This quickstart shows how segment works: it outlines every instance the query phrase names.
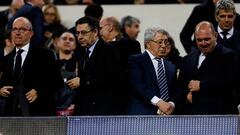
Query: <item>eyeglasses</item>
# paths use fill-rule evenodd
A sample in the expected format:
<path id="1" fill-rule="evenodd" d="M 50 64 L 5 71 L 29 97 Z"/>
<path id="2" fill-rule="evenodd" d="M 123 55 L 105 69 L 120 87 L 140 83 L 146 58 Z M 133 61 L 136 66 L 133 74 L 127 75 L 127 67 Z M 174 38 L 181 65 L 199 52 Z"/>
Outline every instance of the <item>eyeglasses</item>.
<path id="1" fill-rule="evenodd" d="M 162 40 L 158 41 L 152 40 L 151 41 L 159 45 L 164 45 L 162 44 L 166 45 L 170 45 L 169 41 L 167 40 Z"/>
<path id="2" fill-rule="evenodd" d="M 25 31 L 30 31 L 32 29 L 29 29 L 21 27 L 19 28 L 12 28 L 12 30 L 11 31 L 15 33 L 19 32 L 22 33 L 27 32 Z"/>
<path id="3" fill-rule="evenodd" d="M 87 35 L 88 33 L 94 30 L 95 29 L 92 29 L 88 31 L 82 30 L 84 31 L 76 31 L 76 36 L 79 36 L 81 34 L 83 36 Z"/>

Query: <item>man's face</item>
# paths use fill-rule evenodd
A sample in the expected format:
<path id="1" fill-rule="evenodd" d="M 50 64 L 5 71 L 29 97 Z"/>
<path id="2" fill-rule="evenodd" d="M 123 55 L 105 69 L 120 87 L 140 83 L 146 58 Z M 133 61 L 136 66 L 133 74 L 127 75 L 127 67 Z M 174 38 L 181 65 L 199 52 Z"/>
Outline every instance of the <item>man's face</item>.
<path id="1" fill-rule="evenodd" d="M 218 22 L 219 26 L 222 30 L 226 31 L 230 30 L 233 26 L 235 19 L 235 15 L 233 11 L 231 10 L 227 11 L 223 9 L 221 9 L 220 8 L 219 13 L 216 17 L 216 21 Z"/>
<path id="2" fill-rule="evenodd" d="M 110 39 L 111 41 L 110 36 L 110 32 L 109 31 L 111 24 L 109 24 L 106 20 L 102 20 L 100 23 L 100 35 L 104 40 L 104 41 L 108 42 Z"/>
<path id="3" fill-rule="evenodd" d="M 81 44 L 82 47 L 91 47 L 93 44 L 97 39 L 98 35 L 98 31 L 95 29 L 91 29 L 87 23 L 83 23 L 85 24 L 78 24 L 76 28 L 76 34 L 79 44 Z"/>
<path id="4" fill-rule="evenodd" d="M 167 54 L 168 47 L 169 49 L 170 47 L 170 43 L 169 45 L 168 37 L 165 35 L 161 33 L 157 33 L 153 39 L 148 43 L 147 47 L 150 52 L 156 57 L 162 58 L 166 56 Z"/>
<path id="5" fill-rule="evenodd" d="M 126 32 L 128 36 L 132 39 L 137 39 L 137 37 L 140 31 L 140 23 L 138 22 L 134 22 L 131 26 L 131 27 L 126 26 Z"/>
<path id="6" fill-rule="evenodd" d="M 19 20 L 14 21 L 12 28 L 11 35 L 13 43 L 17 46 L 15 47 L 20 47 L 20 48 L 24 46 L 25 45 L 30 42 L 31 37 L 33 36 L 33 32 L 32 31 L 28 26 L 26 21 L 22 19 L 17 19 Z"/>
<path id="7" fill-rule="evenodd" d="M 59 41 L 58 47 L 60 51 L 63 51 L 67 53 L 71 53 L 76 47 L 76 43 L 75 38 L 73 34 L 69 32 L 66 32 L 64 33 L 60 36 Z"/>
<path id="8" fill-rule="evenodd" d="M 202 53 L 206 55 L 207 54 L 213 51 L 216 45 L 217 34 L 212 32 L 212 30 L 210 29 L 211 28 L 206 26 L 204 27 L 199 28 L 195 34 L 197 46 Z"/>

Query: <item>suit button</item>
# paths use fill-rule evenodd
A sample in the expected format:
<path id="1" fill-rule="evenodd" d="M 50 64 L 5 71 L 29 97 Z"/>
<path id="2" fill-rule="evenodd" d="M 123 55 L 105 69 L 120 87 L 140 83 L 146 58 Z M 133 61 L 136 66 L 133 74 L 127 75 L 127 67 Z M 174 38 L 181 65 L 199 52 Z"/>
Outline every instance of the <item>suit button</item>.
<path id="1" fill-rule="evenodd" d="M 89 85 L 90 85 L 90 81 L 86 81 L 86 84 Z"/>

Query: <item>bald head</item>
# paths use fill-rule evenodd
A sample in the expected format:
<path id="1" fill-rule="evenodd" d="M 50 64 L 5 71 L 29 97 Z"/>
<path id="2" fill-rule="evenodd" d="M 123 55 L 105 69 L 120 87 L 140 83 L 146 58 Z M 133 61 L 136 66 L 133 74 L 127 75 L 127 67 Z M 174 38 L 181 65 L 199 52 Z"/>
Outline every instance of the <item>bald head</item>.
<path id="1" fill-rule="evenodd" d="M 216 32 L 214 27 L 212 23 L 205 21 L 203 21 L 198 24 L 197 25 L 195 28 L 195 34 L 199 31 L 204 30 L 208 30 L 212 32 L 214 35 L 215 33 Z"/>
<path id="2" fill-rule="evenodd" d="M 197 46 L 202 53 L 206 55 L 214 50 L 215 46 L 216 46 L 217 34 L 215 31 L 214 27 L 210 22 L 204 21 L 202 22 L 201 22 L 196 26 L 195 31 L 195 35 Z"/>

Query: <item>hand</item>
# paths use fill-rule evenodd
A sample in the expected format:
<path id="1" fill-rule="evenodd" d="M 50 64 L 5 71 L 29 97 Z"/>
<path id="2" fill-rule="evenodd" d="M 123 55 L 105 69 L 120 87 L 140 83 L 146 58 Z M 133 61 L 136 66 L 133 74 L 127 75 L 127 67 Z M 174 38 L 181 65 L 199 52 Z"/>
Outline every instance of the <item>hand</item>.
<path id="1" fill-rule="evenodd" d="M 13 86 L 5 86 L 1 88 L 0 91 L 0 95 L 4 97 L 9 97 L 9 96 L 11 93 L 12 88 L 13 90 Z"/>
<path id="2" fill-rule="evenodd" d="M 161 112 L 158 114 L 163 115 L 168 115 L 172 114 L 174 110 L 174 106 L 170 103 L 166 102 L 162 100 L 160 100 L 157 104 L 159 111 L 157 112 Z"/>
<path id="3" fill-rule="evenodd" d="M 190 91 L 187 95 L 187 101 L 190 103 L 192 103 L 192 92 Z"/>
<path id="4" fill-rule="evenodd" d="M 198 80 L 191 80 L 188 85 L 188 89 L 192 92 L 194 91 L 197 92 L 195 91 L 200 91 L 200 81 Z"/>
<path id="5" fill-rule="evenodd" d="M 29 102 L 30 103 L 34 102 L 37 98 L 38 97 L 37 92 L 35 89 L 32 89 L 24 95 L 26 95 L 26 98 Z"/>
<path id="6" fill-rule="evenodd" d="M 71 79 L 66 82 L 68 86 L 72 89 L 78 88 L 80 85 L 80 78 L 78 77 L 74 77 L 76 78 Z"/>

